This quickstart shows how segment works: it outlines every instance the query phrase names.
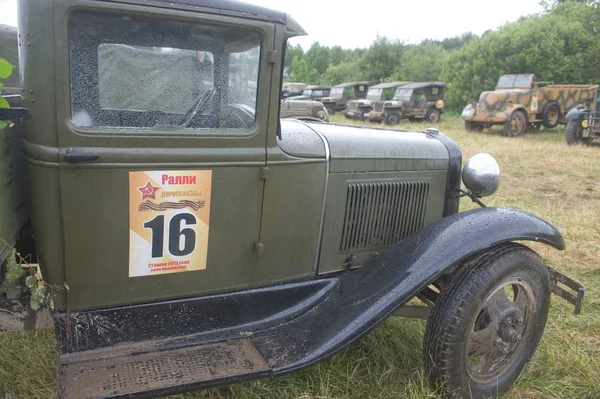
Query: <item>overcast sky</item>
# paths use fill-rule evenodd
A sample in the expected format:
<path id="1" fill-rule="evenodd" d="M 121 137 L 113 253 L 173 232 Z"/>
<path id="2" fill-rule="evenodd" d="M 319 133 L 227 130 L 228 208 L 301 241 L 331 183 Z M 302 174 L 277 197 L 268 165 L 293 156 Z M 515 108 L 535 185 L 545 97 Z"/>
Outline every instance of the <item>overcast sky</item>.
<path id="1" fill-rule="evenodd" d="M 300 43 L 306 50 L 315 40 L 326 46 L 340 45 L 345 48 L 368 47 L 378 34 L 410 43 L 417 43 L 425 39 L 442 39 L 470 31 L 479 35 L 488 29 L 494 29 L 507 22 L 515 21 L 521 16 L 541 12 L 542 8 L 539 4 L 539 0 L 504 0 L 500 1 L 480 0 L 427 0 L 423 1 L 389 0 L 264 0 L 245 0 L 248 2 L 286 12 L 294 17 L 308 32 L 309 36 L 293 39 L 292 44 Z M 0 0 L 0 24 L 16 25 L 16 0 Z"/>

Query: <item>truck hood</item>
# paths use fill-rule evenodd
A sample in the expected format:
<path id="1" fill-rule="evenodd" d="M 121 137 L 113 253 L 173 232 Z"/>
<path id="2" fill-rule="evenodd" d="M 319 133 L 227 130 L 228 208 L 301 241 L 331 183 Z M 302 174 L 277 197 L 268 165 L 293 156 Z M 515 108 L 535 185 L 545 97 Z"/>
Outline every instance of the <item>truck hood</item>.
<path id="1" fill-rule="evenodd" d="M 369 128 L 341 125 L 318 123 L 306 123 L 291 119 L 281 120 L 282 132 L 282 137 L 279 141 L 280 148 L 290 155 L 303 158 L 326 158 L 326 145 L 330 151 L 330 173 L 429 170 L 448 170 L 449 155 L 446 147 L 432 135 L 420 132 L 413 132 L 387 129 Z"/>

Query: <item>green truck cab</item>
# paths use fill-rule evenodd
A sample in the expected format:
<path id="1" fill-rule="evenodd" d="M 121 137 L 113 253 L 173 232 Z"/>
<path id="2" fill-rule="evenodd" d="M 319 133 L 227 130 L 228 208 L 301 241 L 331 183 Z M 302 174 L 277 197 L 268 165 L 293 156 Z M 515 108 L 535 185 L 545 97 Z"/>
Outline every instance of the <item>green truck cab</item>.
<path id="1" fill-rule="evenodd" d="M 52 0 L 19 0 L 19 56 L 20 86 L 11 110 L 0 109 L 0 120 L 11 120 L 13 126 L 1 132 L 16 143 L 7 153 L 26 165 L 28 215 L 13 241 L 18 248 L 34 243 L 34 257 L 56 305 L 52 313 L 58 345 L 57 398 L 155 397 L 294 372 L 328 358 L 373 329 L 391 315 L 427 318 L 423 363 L 430 382 L 455 397 L 486 397 L 507 391 L 535 351 L 548 314 L 550 296 L 559 280 L 578 291 L 560 293 L 580 310 L 584 287 L 548 267 L 534 251 L 513 241 L 535 241 L 563 250 L 566 242 L 555 226 L 529 213 L 513 209 L 484 207 L 480 200 L 498 189 L 500 170 L 491 155 L 477 154 L 462 166 L 462 154 L 455 142 L 436 129 L 404 132 L 280 118 L 284 50 L 288 39 L 306 33 L 288 14 L 234 1 L 198 0 Z M 483 207 L 459 213 L 461 196 L 480 203 Z M 13 194 L 8 177 L 13 172 L 3 167 L 4 191 Z M 415 298 L 427 306 L 406 305 Z M 1 205 L 10 212 L 8 198 Z"/>

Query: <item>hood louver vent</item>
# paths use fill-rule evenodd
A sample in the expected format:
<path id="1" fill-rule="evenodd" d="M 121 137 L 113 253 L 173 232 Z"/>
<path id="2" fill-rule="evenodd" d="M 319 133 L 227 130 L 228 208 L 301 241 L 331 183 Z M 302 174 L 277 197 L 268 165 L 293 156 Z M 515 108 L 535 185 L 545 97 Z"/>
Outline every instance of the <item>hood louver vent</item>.
<path id="1" fill-rule="evenodd" d="M 413 181 L 411 182 L 381 182 L 354 184 L 348 186 L 344 227 L 342 237 L 341 252 L 368 250 L 388 246 L 403 239 L 422 228 L 424 223 L 429 192 L 429 181 Z"/>
<path id="2" fill-rule="evenodd" d="M 377 112 L 383 112 L 384 104 L 383 102 L 375 102 L 373 106 L 373 110 Z"/>

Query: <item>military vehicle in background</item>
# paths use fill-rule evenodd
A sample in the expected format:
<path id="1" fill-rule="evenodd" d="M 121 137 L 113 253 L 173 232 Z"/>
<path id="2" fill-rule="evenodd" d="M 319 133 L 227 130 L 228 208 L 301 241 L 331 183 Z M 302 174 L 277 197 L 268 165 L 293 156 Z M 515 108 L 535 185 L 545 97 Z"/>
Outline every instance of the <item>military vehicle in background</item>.
<path id="1" fill-rule="evenodd" d="M 331 88 L 330 86 L 319 86 L 312 85 L 305 87 L 301 94 L 293 99 L 299 100 L 301 99 L 303 100 L 322 101 L 322 99 L 329 96 Z"/>
<path id="2" fill-rule="evenodd" d="M 503 135 L 509 137 L 517 137 L 522 135 L 528 126 L 534 130 L 539 130 L 542 126 L 547 129 L 551 129 L 560 124 L 567 124 L 566 114 L 573 108 L 584 104 L 586 100 L 592 100 L 598 89 L 598 85 L 558 85 L 551 82 L 544 82 L 536 81 L 534 74 L 507 74 L 499 77 L 495 90 L 481 92 L 478 102 L 471 103 L 464 108 L 461 116 L 465 123 L 465 129 L 470 132 L 482 132 L 484 128 L 488 128 L 494 125 L 503 125 Z"/>
<path id="3" fill-rule="evenodd" d="M 423 354 L 424 374 L 441 393 L 456 398 L 496 396 L 508 391 L 537 348 L 548 316 L 551 292 L 559 293 L 580 311 L 584 287 L 547 266 L 535 251 L 514 241 L 530 241 L 564 250 L 564 237 L 551 223 L 519 209 L 484 207 L 481 200 L 499 188 L 500 169 L 489 154 L 476 154 L 463 165 L 462 152 L 455 142 L 436 129 L 402 132 L 280 118 L 284 54 L 289 38 L 307 33 L 286 13 L 229 0 L 107 0 L 18 0 L 20 93 L 7 97 L 14 108 L 0 108 L 0 119 L 14 122 L 2 130 L 0 220 L 2 255 L 19 253 L 39 270 L 42 281 L 23 278 L 29 288 L 42 286 L 54 301 L 53 324 L 58 347 L 57 398 L 150 398 L 293 373 L 335 355 L 392 316 L 427 318 Z M 479 203 L 483 207 L 459 213 L 461 196 Z M 407 306 L 412 299 L 421 301 L 424 306 Z"/>
<path id="4" fill-rule="evenodd" d="M 299 96 L 307 85 L 308 84 L 302 83 L 296 83 L 291 82 L 287 83 L 284 83 L 282 89 L 282 94 L 283 98 L 287 98 L 292 97 Z"/>
<path id="5" fill-rule="evenodd" d="M 327 109 L 330 115 L 345 110 L 349 101 L 357 99 L 365 99 L 369 88 L 369 82 L 365 81 L 361 82 L 349 82 L 340 84 L 332 87 L 329 96 L 322 99 L 321 101 Z"/>
<path id="6" fill-rule="evenodd" d="M 347 109 L 343 111 L 345 117 L 351 119 L 358 119 L 362 121 L 366 120 L 366 115 L 373 110 L 373 108 L 382 103 L 393 98 L 396 88 L 410 82 L 390 82 L 388 83 L 383 83 L 376 85 L 370 87 L 365 99 L 352 100 L 348 102 Z"/>
<path id="7" fill-rule="evenodd" d="M 443 98 L 445 87 L 445 83 L 441 82 L 411 82 L 397 88 L 392 99 L 384 102 L 379 106 L 374 108 L 367 116 L 370 121 L 377 122 L 384 121 L 386 125 L 391 126 L 397 125 L 401 119 L 409 119 L 410 121 L 425 120 L 430 123 L 437 123 L 440 119 L 441 115 L 445 110 L 445 104 Z"/>
<path id="8" fill-rule="evenodd" d="M 565 137 L 566 143 L 570 145 L 579 144 L 585 144 L 600 143 L 600 93 L 598 93 L 593 104 L 590 100 L 586 100 L 585 106 L 580 105 L 570 110 L 566 115 L 567 123 L 565 133 Z"/>
<path id="9" fill-rule="evenodd" d="M 307 120 L 313 119 L 317 119 L 322 121 L 329 122 L 329 115 L 326 109 L 322 103 L 317 101 L 303 100 L 298 100 L 294 97 L 288 99 L 282 100 L 282 104 L 280 110 L 280 118 L 291 118 Z"/>

